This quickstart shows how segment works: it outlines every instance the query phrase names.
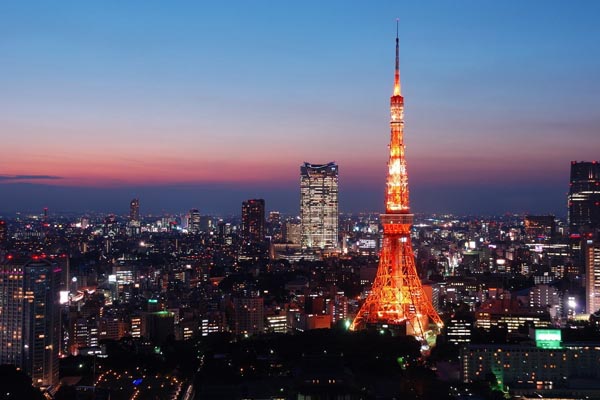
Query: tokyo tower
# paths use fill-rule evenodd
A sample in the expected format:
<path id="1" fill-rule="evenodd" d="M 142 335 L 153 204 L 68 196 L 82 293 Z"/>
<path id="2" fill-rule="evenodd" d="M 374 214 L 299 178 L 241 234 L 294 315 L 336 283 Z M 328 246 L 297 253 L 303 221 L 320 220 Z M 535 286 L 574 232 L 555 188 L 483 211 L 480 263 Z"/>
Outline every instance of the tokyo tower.
<path id="1" fill-rule="evenodd" d="M 442 324 L 441 320 L 424 290 L 417 273 L 410 235 L 413 218 L 409 208 L 408 174 L 406 170 L 405 147 L 403 138 L 404 120 L 404 99 L 401 93 L 399 69 L 399 40 L 397 31 L 394 90 L 390 100 L 391 116 L 391 136 L 385 199 L 386 211 L 380 217 L 383 228 L 383 238 L 378 269 L 371 291 L 356 316 L 351 326 L 352 331 L 371 327 L 386 328 L 416 337 L 423 343 L 434 340 Z"/>

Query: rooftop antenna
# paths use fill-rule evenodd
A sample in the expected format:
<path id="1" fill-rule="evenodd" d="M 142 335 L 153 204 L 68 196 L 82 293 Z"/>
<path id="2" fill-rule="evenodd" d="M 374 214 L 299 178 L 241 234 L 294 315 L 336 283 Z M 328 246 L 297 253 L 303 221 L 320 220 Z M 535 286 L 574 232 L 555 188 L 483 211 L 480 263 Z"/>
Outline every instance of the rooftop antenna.
<path id="1" fill-rule="evenodd" d="M 401 95 L 400 77 L 399 68 L 399 18 L 397 18 L 396 21 L 397 29 L 396 44 L 396 48 L 395 71 L 394 92 L 394 96 L 398 96 Z"/>

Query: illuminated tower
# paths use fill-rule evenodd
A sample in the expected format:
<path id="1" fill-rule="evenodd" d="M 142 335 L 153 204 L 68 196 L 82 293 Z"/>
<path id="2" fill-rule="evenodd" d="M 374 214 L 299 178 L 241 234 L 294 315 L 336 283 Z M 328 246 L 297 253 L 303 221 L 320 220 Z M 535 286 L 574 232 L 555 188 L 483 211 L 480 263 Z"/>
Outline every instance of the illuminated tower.
<path id="1" fill-rule="evenodd" d="M 406 169 L 405 148 L 403 138 L 404 122 L 403 118 L 404 100 L 401 94 L 399 70 L 399 40 L 396 36 L 396 54 L 394 91 L 391 100 L 391 135 L 385 198 L 386 212 L 380 216 L 384 231 L 378 270 L 370 293 L 355 318 L 351 326 L 352 330 L 364 329 L 371 326 L 390 329 L 414 336 L 421 340 L 434 339 L 442 323 L 440 318 L 423 288 L 416 269 L 410 235 L 413 216 L 410 212 L 409 205 L 408 177 Z"/>

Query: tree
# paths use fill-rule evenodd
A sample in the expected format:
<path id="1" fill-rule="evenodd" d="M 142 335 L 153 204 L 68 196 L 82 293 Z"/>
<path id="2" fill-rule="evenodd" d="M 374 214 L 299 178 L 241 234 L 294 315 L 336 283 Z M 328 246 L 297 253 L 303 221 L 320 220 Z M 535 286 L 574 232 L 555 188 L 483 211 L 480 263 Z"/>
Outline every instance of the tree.
<path id="1" fill-rule="evenodd" d="M 13 400 L 29 399 L 32 400 L 44 400 L 44 397 L 38 389 L 33 387 L 31 378 L 22 371 L 16 369 L 16 367 L 12 365 L 0 365 L 0 388 L 2 389 L 0 392 L 0 399 Z"/>

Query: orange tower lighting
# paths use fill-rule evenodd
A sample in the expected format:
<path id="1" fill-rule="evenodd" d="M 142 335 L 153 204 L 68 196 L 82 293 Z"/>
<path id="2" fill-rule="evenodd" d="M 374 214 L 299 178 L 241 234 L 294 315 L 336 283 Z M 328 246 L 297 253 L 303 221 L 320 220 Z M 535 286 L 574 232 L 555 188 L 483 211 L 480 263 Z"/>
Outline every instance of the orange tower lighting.
<path id="1" fill-rule="evenodd" d="M 410 235 L 413 218 L 409 206 L 408 174 L 406 170 L 405 147 L 403 139 L 404 119 L 404 99 L 401 93 L 399 69 L 399 40 L 397 31 L 394 90 L 391 99 L 391 135 L 385 198 L 386 212 L 380 216 L 383 227 L 383 238 L 378 269 L 371 291 L 356 316 L 351 326 L 351 330 L 358 330 L 373 326 L 394 328 L 403 327 L 406 334 L 414 336 L 423 342 L 432 342 L 442 325 L 442 321 L 425 293 L 417 273 Z"/>

